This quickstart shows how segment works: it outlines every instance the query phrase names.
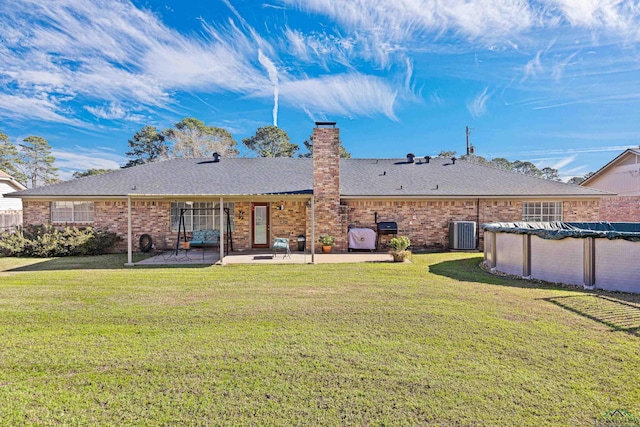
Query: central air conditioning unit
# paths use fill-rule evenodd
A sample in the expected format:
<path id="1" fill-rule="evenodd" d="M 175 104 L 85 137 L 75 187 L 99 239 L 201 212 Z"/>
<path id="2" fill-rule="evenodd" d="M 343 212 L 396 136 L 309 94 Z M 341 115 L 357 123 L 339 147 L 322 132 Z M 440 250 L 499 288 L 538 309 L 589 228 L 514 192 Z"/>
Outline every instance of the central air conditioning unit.
<path id="1" fill-rule="evenodd" d="M 476 222 L 470 221 L 452 221 L 449 225 L 449 248 L 455 250 L 473 250 L 477 248 L 476 237 Z"/>

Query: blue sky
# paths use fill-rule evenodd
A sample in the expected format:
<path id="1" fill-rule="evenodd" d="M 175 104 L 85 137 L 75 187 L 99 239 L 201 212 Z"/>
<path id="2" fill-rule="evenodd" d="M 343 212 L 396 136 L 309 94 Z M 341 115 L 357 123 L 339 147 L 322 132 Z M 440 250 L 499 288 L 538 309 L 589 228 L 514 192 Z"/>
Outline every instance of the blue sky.
<path id="1" fill-rule="evenodd" d="M 30 134 L 42 136 L 50 142 L 63 178 L 86 168 L 115 168 L 126 162 L 127 140 L 147 123 L 164 129 L 188 116 L 229 130 L 239 143 L 261 126 L 277 123 L 300 145 L 311 132 L 314 121 L 337 121 L 345 147 L 356 157 L 403 157 L 407 152 L 431 156 L 445 149 L 465 153 L 465 126 L 472 127 L 471 140 L 478 155 L 531 161 L 540 167 L 557 167 L 564 178 L 597 170 L 626 148 L 640 144 L 640 5 L 631 1 L 597 0 L 272 0 L 267 2 L 243 0 L 135 0 L 0 0 L 0 129 L 17 143 Z M 241 155 L 252 155 L 241 146 Z"/>

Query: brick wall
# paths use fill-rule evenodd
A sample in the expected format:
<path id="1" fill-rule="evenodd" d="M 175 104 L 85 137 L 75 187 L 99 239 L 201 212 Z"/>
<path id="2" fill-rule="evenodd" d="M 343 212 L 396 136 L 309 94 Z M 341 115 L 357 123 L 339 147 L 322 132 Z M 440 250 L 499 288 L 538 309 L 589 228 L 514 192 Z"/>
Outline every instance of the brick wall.
<path id="1" fill-rule="evenodd" d="M 156 249 L 169 249 L 175 247 L 178 233 L 170 231 L 171 224 L 170 211 L 171 201 L 132 201 L 132 233 L 133 251 L 138 250 L 139 237 L 143 234 L 151 235 Z M 297 248 L 297 236 L 307 232 L 307 209 L 306 202 L 300 201 L 286 201 L 283 210 L 278 210 L 279 202 L 271 204 L 271 237 L 289 237 L 292 249 Z M 128 213 L 126 200 L 94 201 L 94 222 L 87 223 L 60 224 L 61 226 L 70 225 L 79 227 L 86 226 L 101 227 L 118 234 L 122 239 L 115 251 L 127 251 L 127 217 Z M 251 202 L 235 202 L 234 219 L 233 246 L 235 250 L 246 250 L 251 248 L 250 238 Z M 50 201 L 25 201 L 24 224 L 51 224 Z"/>
<path id="2" fill-rule="evenodd" d="M 234 217 L 235 227 L 232 235 L 233 241 L 233 247 L 234 251 L 241 250 L 245 250 L 250 248 L 250 232 L 251 210 L 251 202 L 235 202 L 235 208 Z"/>
<path id="3" fill-rule="evenodd" d="M 375 229 L 375 212 L 379 221 L 397 221 L 399 234 L 408 236 L 414 248 L 444 249 L 449 247 L 449 221 L 473 221 L 479 224 L 491 222 L 513 222 L 522 220 L 522 200 L 479 200 L 479 206 L 477 199 L 461 200 L 415 201 L 343 201 L 347 206 L 348 225 Z M 596 221 L 598 217 L 598 201 L 564 201 L 563 206 L 563 216 L 565 221 Z M 381 244 L 385 246 L 393 236 L 381 236 Z M 483 247 L 483 232 L 479 229 L 479 248 Z"/>
<path id="4" fill-rule="evenodd" d="M 322 128 L 316 127 L 313 131 L 313 168 L 315 215 L 315 234 L 316 238 L 324 234 L 329 234 L 336 237 L 336 251 L 343 251 L 347 250 L 345 219 L 340 210 L 340 185 L 339 128 Z M 316 251 L 320 251 L 321 245 L 317 242 L 313 242 L 316 246 Z"/>
<path id="5" fill-rule="evenodd" d="M 379 221 L 397 221 L 400 233 L 410 238 L 414 247 L 441 249 L 448 248 L 449 221 L 505 222 L 522 221 L 522 202 L 518 200 L 480 200 L 478 208 L 477 199 L 425 201 L 395 201 L 355 200 L 335 201 L 325 192 L 316 195 L 316 240 L 322 233 L 328 233 L 336 237 L 336 251 L 347 251 L 347 229 L 349 225 L 375 229 L 375 215 L 377 211 Z M 152 236 L 156 248 L 161 249 L 175 247 L 177 232 L 170 232 L 170 201 L 132 201 L 132 220 L 133 248 L 137 251 L 140 235 L 146 233 Z M 633 206 L 640 206 L 640 197 L 614 197 L 604 199 L 602 213 L 598 201 L 564 201 L 563 206 L 563 217 L 565 221 L 632 221 L 621 215 L 631 215 Z M 280 201 L 271 203 L 271 237 L 289 237 L 291 249 L 297 249 L 297 236 L 303 234 L 307 237 L 307 250 L 311 243 L 311 214 L 305 201 L 286 201 L 282 210 L 276 209 Z M 94 203 L 94 223 L 84 224 L 72 224 L 77 226 L 88 225 L 103 227 L 120 235 L 123 239 L 116 250 L 126 251 L 127 221 L 127 200 L 113 201 L 100 200 Z M 245 250 L 250 248 L 251 202 L 236 202 L 234 214 L 235 228 L 233 235 L 234 250 Z M 50 224 L 50 202 L 38 201 L 24 201 L 24 224 Z M 612 206 L 626 206 L 616 218 Z M 322 169 L 321 183 L 328 179 L 329 169 Z M 483 232 L 479 230 L 479 248 L 483 245 Z M 382 236 L 382 244 L 386 244 L 392 236 Z M 321 246 L 315 242 L 318 253 Z M 314 135 L 314 147 L 317 140 Z"/>
<path id="6" fill-rule="evenodd" d="M 601 210 L 600 202 L 596 200 L 590 200 L 586 201 L 563 201 L 563 221 L 570 222 L 594 222 L 600 220 L 600 208 Z"/>
<path id="7" fill-rule="evenodd" d="M 297 250 L 297 236 L 306 234 L 306 223 L 307 209 L 306 202 L 302 201 L 289 201 L 284 203 L 282 211 L 276 208 L 281 204 L 279 202 L 271 205 L 271 234 L 272 238 L 277 237 L 289 238 L 291 251 Z"/>
<path id="8" fill-rule="evenodd" d="M 50 202 L 36 201 L 23 200 L 23 225 L 40 224 L 49 224 L 51 219 Z"/>
<path id="9" fill-rule="evenodd" d="M 599 219 L 604 221 L 617 222 L 640 222 L 640 196 L 616 196 L 614 197 L 606 197 L 601 200 L 600 214 Z"/>

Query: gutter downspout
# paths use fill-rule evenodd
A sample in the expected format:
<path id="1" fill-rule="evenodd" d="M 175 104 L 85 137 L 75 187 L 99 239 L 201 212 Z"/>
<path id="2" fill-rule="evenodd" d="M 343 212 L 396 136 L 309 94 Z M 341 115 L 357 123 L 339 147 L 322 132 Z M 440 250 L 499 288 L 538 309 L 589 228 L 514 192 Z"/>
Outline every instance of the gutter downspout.
<path id="1" fill-rule="evenodd" d="M 220 197 L 220 231 L 221 229 L 219 241 L 220 243 L 219 245 L 220 253 L 219 257 L 221 266 L 222 265 L 224 265 L 224 243 L 225 239 L 224 228 L 224 218 L 223 201 L 223 197 Z"/>
<path id="2" fill-rule="evenodd" d="M 127 197 L 127 228 L 128 226 L 127 235 L 127 262 L 124 266 L 133 266 L 132 259 L 132 216 L 131 197 L 129 194 Z"/>

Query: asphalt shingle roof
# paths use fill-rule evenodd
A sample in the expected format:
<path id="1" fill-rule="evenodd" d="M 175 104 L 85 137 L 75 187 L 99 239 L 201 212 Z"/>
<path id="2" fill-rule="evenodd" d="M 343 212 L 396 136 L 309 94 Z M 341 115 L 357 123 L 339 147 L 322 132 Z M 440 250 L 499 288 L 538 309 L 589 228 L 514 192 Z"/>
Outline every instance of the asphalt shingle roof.
<path id="1" fill-rule="evenodd" d="M 231 158 L 215 163 L 208 159 L 175 158 L 94 176 L 87 177 L 15 193 L 19 197 L 110 196 L 143 195 L 172 196 L 176 195 L 195 196 L 199 195 L 216 196 L 286 194 L 311 194 L 313 187 L 312 160 L 291 158 Z M 434 158 L 427 164 L 423 158 L 411 164 L 404 159 L 341 159 L 341 193 L 343 197 L 371 196 L 402 197 L 437 197 L 544 196 L 596 197 L 610 194 L 602 191 L 532 177 L 459 160 L 454 165 L 449 158 Z"/>

